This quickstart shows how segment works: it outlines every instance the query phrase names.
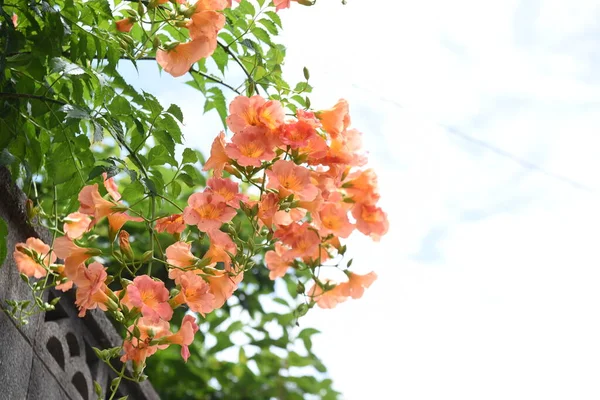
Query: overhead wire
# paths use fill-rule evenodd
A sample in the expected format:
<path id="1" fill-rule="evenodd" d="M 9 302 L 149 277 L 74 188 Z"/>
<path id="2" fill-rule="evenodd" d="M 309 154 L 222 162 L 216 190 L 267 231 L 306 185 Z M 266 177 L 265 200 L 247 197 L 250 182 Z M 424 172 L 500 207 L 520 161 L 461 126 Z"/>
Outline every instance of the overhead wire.
<path id="1" fill-rule="evenodd" d="M 516 163 L 522 167 L 536 172 L 571 186 L 576 189 L 584 191 L 594 195 L 597 194 L 597 190 L 565 175 L 552 172 L 536 164 L 514 154 L 484 140 L 476 138 L 452 126 L 441 123 L 413 110 L 412 113 L 441 128 L 447 133 L 475 145 L 490 151 L 499 156 L 510 160 Z M 375 97 L 382 101 L 390 104 L 411 113 L 409 108 L 394 100 L 386 98 L 378 94 L 375 94 L 372 90 L 353 84 L 351 85 L 358 90 L 367 91 L 373 93 Z"/>

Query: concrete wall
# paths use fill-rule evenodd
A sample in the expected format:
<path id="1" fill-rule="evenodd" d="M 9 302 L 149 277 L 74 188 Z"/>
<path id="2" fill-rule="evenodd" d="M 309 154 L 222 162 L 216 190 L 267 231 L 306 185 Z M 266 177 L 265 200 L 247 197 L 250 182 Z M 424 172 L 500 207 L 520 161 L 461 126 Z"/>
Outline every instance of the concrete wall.
<path id="1" fill-rule="evenodd" d="M 92 382 L 96 381 L 102 386 L 104 395 L 109 391 L 108 387 L 115 374 L 95 356 L 92 347 L 107 348 L 121 345 L 122 339 L 104 313 L 98 310 L 89 311 L 85 318 L 78 318 L 73 293 L 50 292 L 48 301 L 59 294 L 61 298 L 55 311 L 37 314 L 29 318 L 29 324 L 21 326 L 3 311 L 0 311 L 0 400 L 42 399 L 47 400 L 61 399 L 84 400 L 97 400 Z M 8 223 L 9 230 L 8 243 L 8 256 L 0 270 L 0 304 L 5 307 L 5 300 L 17 300 L 32 299 L 29 288 L 20 278 L 12 256 L 15 244 L 21 242 L 32 236 L 38 237 L 50 244 L 51 238 L 46 230 L 28 225 L 25 210 L 25 195 L 13 185 L 10 175 L 6 169 L 0 167 L 0 217 Z M 148 381 L 139 384 L 123 380 L 117 398 L 128 394 L 128 400 L 141 399 L 160 399 Z"/>

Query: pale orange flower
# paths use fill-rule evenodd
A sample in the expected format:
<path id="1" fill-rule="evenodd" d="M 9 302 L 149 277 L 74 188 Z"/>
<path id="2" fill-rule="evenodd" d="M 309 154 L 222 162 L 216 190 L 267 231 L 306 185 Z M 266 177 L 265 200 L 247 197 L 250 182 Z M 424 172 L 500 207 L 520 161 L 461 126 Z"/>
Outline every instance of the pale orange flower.
<path id="1" fill-rule="evenodd" d="M 156 221 L 155 230 L 157 232 L 166 232 L 172 234 L 181 233 L 185 228 L 185 223 L 183 219 L 183 214 L 174 214 L 167 217 L 161 218 Z"/>
<path id="2" fill-rule="evenodd" d="M 16 27 L 17 29 L 18 23 L 18 15 L 14 13 L 13 12 L 11 19 L 12 23 L 15 29 Z"/>
<path id="3" fill-rule="evenodd" d="M 360 232 L 371 237 L 374 241 L 379 241 L 380 237 L 387 233 L 389 226 L 387 215 L 381 208 L 377 206 L 358 203 L 353 206 L 352 214 L 356 220 L 356 227 Z"/>
<path id="4" fill-rule="evenodd" d="M 310 224 L 305 222 L 306 223 L 295 223 L 285 226 L 279 226 L 275 233 L 275 237 L 281 240 L 282 243 L 290 247 L 284 256 L 286 259 L 293 259 L 299 257 L 305 260 L 316 259 L 319 257 L 319 245 L 321 242 L 319 235 Z"/>
<path id="5" fill-rule="evenodd" d="M 116 26 L 116 29 L 121 32 L 130 32 L 136 21 L 135 18 L 129 17 L 122 19 L 115 22 Z"/>
<path id="6" fill-rule="evenodd" d="M 100 251 L 95 249 L 79 247 L 66 236 L 58 237 L 54 242 L 54 250 L 57 256 L 65 261 L 65 266 L 68 271 L 74 271 L 81 264 L 82 264 L 91 257 L 95 255 L 99 255 Z M 71 279 L 74 279 L 70 276 Z"/>
<path id="7" fill-rule="evenodd" d="M 311 140 L 318 136 L 316 129 L 318 122 L 314 119 L 314 115 L 312 113 L 302 112 L 299 109 L 298 116 L 298 120 L 294 122 L 288 123 L 281 127 L 280 132 L 280 139 L 283 144 L 289 146 L 294 149 L 296 149 L 308 146 Z"/>
<path id="8" fill-rule="evenodd" d="M 106 312 L 109 300 L 107 293 L 109 290 L 105 283 L 107 276 L 104 266 L 98 262 L 94 262 L 87 267 L 82 267 L 76 275 L 73 280 L 77 286 L 76 299 L 76 305 L 80 308 L 79 317 L 85 316 L 87 310 L 98 308 Z"/>
<path id="9" fill-rule="evenodd" d="M 240 208 L 239 201 L 245 202 L 248 200 L 247 196 L 239 192 L 239 188 L 238 184 L 230 179 L 224 178 L 218 178 L 214 177 L 209 179 L 207 183 L 207 191 L 209 191 L 221 195 L 228 205 L 236 209 Z"/>
<path id="10" fill-rule="evenodd" d="M 109 238 L 113 241 L 116 235 L 125 223 L 129 221 L 134 222 L 144 222 L 143 218 L 139 217 L 135 217 L 131 216 L 124 212 L 116 212 L 108 215 L 107 217 L 109 225 Z"/>
<path id="11" fill-rule="evenodd" d="M 193 255 L 191 251 L 191 243 L 181 242 L 183 241 L 179 241 L 169 246 L 166 250 L 166 254 L 167 262 L 172 265 L 182 268 L 188 268 L 194 265 L 198 259 L 198 258 Z"/>
<path id="12" fill-rule="evenodd" d="M 196 318 L 190 315 L 185 315 L 182 321 L 181 327 L 177 333 L 171 335 L 164 339 L 167 342 L 171 344 L 176 344 L 182 347 L 181 351 L 181 355 L 186 363 L 190 355 L 189 346 L 193 342 L 195 333 L 199 330 L 198 326 L 196 322 Z"/>
<path id="13" fill-rule="evenodd" d="M 355 171 L 349 175 L 343 185 L 343 187 L 355 203 L 363 203 L 372 205 L 376 204 L 380 197 L 377 186 L 378 186 L 377 177 L 374 170 L 370 169 L 362 171 Z"/>
<path id="14" fill-rule="evenodd" d="M 266 127 L 248 126 L 241 132 L 235 134 L 232 138 L 232 143 L 226 144 L 225 151 L 229 158 L 236 160 L 239 165 L 244 166 L 249 166 L 260 167 L 263 161 L 271 161 L 275 156 L 271 145 L 266 139 Z"/>
<path id="15" fill-rule="evenodd" d="M 64 220 L 63 230 L 64 230 L 67 237 L 72 240 L 80 239 L 89 229 L 92 221 L 89 215 L 80 212 L 76 212 L 68 215 Z"/>
<path id="16" fill-rule="evenodd" d="M 218 31 L 224 27 L 225 23 L 225 17 L 223 14 L 210 10 L 205 10 L 201 11 L 198 11 L 192 15 L 190 21 L 185 25 L 189 30 L 190 39 L 209 42 L 210 48 L 211 46 L 213 53 L 217 45 L 217 37 Z"/>
<path id="17" fill-rule="evenodd" d="M 307 295 L 312 298 L 316 302 L 319 307 L 325 309 L 329 309 L 334 308 L 338 304 L 346 301 L 348 297 L 341 292 L 338 285 L 324 292 L 323 288 L 318 284 L 316 283 L 308 290 Z"/>
<path id="18" fill-rule="evenodd" d="M 224 262 L 226 265 L 232 262 L 228 252 L 235 255 L 237 252 L 237 247 L 229 235 L 219 230 L 209 230 L 208 234 L 210 242 L 210 246 L 207 252 L 204 256 L 205 258 L 209 258 L 212 263 L 219 262 Z"/>
<path id="19" fill-rule="evenodd" d="M 197 12 L 201 11 L 212 10 L 222 10 L 226 8 L 231 7 L 231 1 L 227 0 L 198 0 L 194 5 Z"/>
<path id="20" fill-rule="evenodd" d="M 367 160 L 365 156 L 359 152 L 362 146 L 361 133 L 354 129 L 348 129 L 330 142 L 328 154 L 318 161 L 323 165 L 342 164 L 349 166 L 361 166 L 365 164 Z"/>
<path id="21" fill-rule="evenodd" d="M 124 354 L 120 360 L 123 362 L 132 361 L 135 371 L 142 371 L 144 367 L 146 359 L 160 349 L 168 348 L 168 344 L 158 344 L 150 345 L 151 341 L 171 335 L 169 327 L 169 323 L 163 320 L 156 321 L 143 317 L 138 319 L 137 324 L 131 326 L 127 329 L 131 332 L 136 327 L 140 334 L 139 338 L 133 337 L 129 340 L 124 340 L 123 346 Z"/>
<path id="22" fill-rule="evenodd" d="M 375 272 L 371 272 L 365 275 L 361 275 L 350 272 L 346 272 L 349 278 L 348 282 L 339 283 L 340 293 L 346 296 L 351 297 L 355 299 L 362 297 L 365 289 L 370 287 L 373 282 L 378 278 Z"/>
<path id="23" fill-rule="evenodd" d="M 256 127 L 264 127 L 270 130 L 274 130 L 283 124 L 285 113 L 281 104 L 277 101 L 272 100 L 268 101 L 260 96 L 256 95 L 251 97 L 242 96 L 238 96 L 230 103 L 229 110 L 229 115 L 226 120 L 228 126 L 234 133 L 239 134 L 246 128 L 251 126 Z"/>
<path id="24" fill-rule="evenodd" d="M 65 266 L 63 265 L 58 265 L 56 271 L 59 275 L 59 280 L 61 281 L 66 278 L 67 278 L 67 280 L 55 286 L 55 289 L 65 292 L 69 290 L 73 287 L 73 281 L 69 279 L 68 278 L 65 271 Z"/>
<path id="25" fill-rule="evenodd" d="M 311 183 L 310 175 L 310 171 L 304 167 L 298 166 L 291 161 L 279 160 L 273 164 L 271 169 L 266 171 L 269 178 L 267 188 L 278 189 L 280 198 L 284 198 L 293 193 L 296 199 L 309 201 L 315 199 L 318 193 L 317 187 Z"/>
<path id="26" fill-rule="evenodd" d="M 174 308 L 181 304 L 187 304 L 191 311 L 197 312 L 204 316 L 212 311 L 215 297 L 210 291 L 210 286 L 206 281 L 191 271 L 183 272 L 179 277 L 179 281 L 181 288 L 181 290 L 178 295 L 173 298 L 170 303 Z"/>
<path id="27" fill-rule="evenodd" d="M 49 246 L 39 239 L 30 236 L 25 243 L 16 243 L 13 255 L 18 271 L 29 277 L 40 278 L 46 276 L 47 272 L 45 267 L 48 267 L 56 261 L 57 257 L 54 252 L 51 252 Z"/>
<path id="28" fill-rule="evenodd" d="M 271 230 L 273 225 L 273 218 L 275 214 L 279 208 L 279 198 L 277 194 L 271 192 L 263 194 L 259 203 L 258 216 L 260 222 L 266 226 Z"/>
<path id="29" fill-rule="evenodd" d="M 321 136 L 317 135 L 312 135 L 306 142 L 306 143 L 298 148 L 298 152 L 306 157 L 308 164 L 314 164 L 319 163 L 322 158 L 326 157 L 328 152 L 329 148 L 325 140 Z"/>
<path id="30" fill-rule="evenodd" d="M 290 260 L 284 257 L 284 255 L 288 250 L 278 241 L 275 245 L 275 249 L 268 251 L 265 255 L 265 261 L 268 269 L 270 270 L 269 277 L 272 281 L 279 277 L 283 277 L 288 269 L 290 265 Z"/>
<path id="31" fill-rule="evenodd" d="M 319 218 L 321 227 L 320 232 L 322 236 L 326 236 L 330 234 L 344 238 L 346 238 L 351 234 L 354 229 L 353 224 L 349 221 L 348 214 L 348 209 L 347 205 L 340 203 L 327 203 L 319 210 Z"/>
<path id="32" fill-rule="evenodd" d="M 171 319 L 173 311 L 168 302 L 169 298 L 169 292 L 166 288 L 164 282 L 160 281 L 156 281 L 147 275 L 136 276 L 131 285 L 127 286 L 128 307 L 140 309 L 143 316 L 155 321 L 162 319 L 167 321 Z"/>
<path id="33" fill-rule="evenodd" d="M 121 199 L 121 195 L 119 191 L 118 192 L 118 187 L 114 179 L 114 177 L 108 178 L 108 174 L 105 172 L 102 174 L 103 178 L 103 183 L 107 191 L 112 198 L 117 202 Z"/>
<path id="34" fill-rule="evenodd" d="M 212 269 L 212 275 L 206 275 L 206 279 L 208 280 L 210 287 L 210 291 L 214 296 L 213 309 L 221 308 L 237 288 L 238 284 L 243 280 L 243 272 L 241 272 L 236 275 L 232 276 L 226 271 Z"/>
<path id="35" fill-rule="evenodd" d="M 216 45 L 209 41 L 203 40 L 195 40 L 185 43 L 181 43 L 169 50 L 158 49 L 156 52 L 156 60 L 163 69 L 174 77 L 178 77 L 187 73 L 193 64 L 203 58 L 209 57 L 214 52 Z"/>
<path id="36" fill-rule="evenodd" d="M 282 9 L 285 9 L 290 7 L 292 1 L 296 1 L 297 2 L 299 0 L 273 0 L 273 2 L 276 7 L 276 11 L 278 11 Z"/>
<path id="37" fill-rule="evenodd" d="M 224 139 L 225 135 L 222 130 L 214 140 L 211 147 L 211 153 L 203 168 L 204 172 L 214 168 L 213 175 L 217 177 L 221 177 L 223 169 L 229 162 L 229 158 L 225 152 L 225 141 Z"/>
<path id="38" fill-rule="evenodd" d="M 100 219 L 113 213 L 118 205 L 110 201 L 105 199 L 100 195 L 97 184 L 90 185 L 84 186 L 80 192 L 78 198 L 80 205 L 79 212 L 85 214 L 92 216 L 94 219 L 93 224 L 100 220 Z"/>
<path id="39" fill-rule="evenodd" d="M 331 109 L 323 110 L 316 113 L 317 116 L 321 121 L 323 128 L 332 138 L 336 138 L 349 127 L 351 120 L 349 114 L 349 107 L 347 101 L 341 98 Z"/>
<path id="40" fill-rule="evenodd" d="M 189 206 L 184 209 L 183 217 L 187 225 L 197 225 L 198 229 L 203 232 L 207 232 L 213 229 L 219 229 L 222 224 L 231 221 L 236 214 L 235 209 L 228 206 L 222 196 L 208 192 L 192 194 L 188 200 Z"/>

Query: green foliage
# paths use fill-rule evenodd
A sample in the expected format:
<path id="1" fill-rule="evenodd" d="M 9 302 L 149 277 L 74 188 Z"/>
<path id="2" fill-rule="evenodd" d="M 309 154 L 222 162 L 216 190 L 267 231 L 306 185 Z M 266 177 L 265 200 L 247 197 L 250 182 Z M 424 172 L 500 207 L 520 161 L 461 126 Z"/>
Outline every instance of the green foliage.
<path id="1" fill-rule="evenodd" d="M 135 66 L 156 54 L 156 44 L 138 24 L 130 33 L 117 32 L 113 23 L 118 18 L 107 0 L 47 0 L 6 2 L 0 0 L 0 165 L 6 166 L 34 203 L 43 223 L 51 229 L 59 229 L 59 223 L 48 216 L 77 209 L 77 196 L 83 186 L 101 182 L 102 174 L 116 177 L 123 187 L 122 198 L 133 210 L 146 211 L 151 207 L 157 218 L 179 212 L 190 194 L 206 185 L 206 176 L 202 169 L 203 153 L 185 147 L 181 126 L 184 116 L 179 106 L 172 104 L 166 107 L 151 93 L 136 90 L 119 71 L 119 63 L 130 62 Z M 257 266 L 248 272 L 232 306 L 207 315 L 200 325 L 199 337 L 192 346 L 189 362 L 185 366 L 174 346 L 150 358 L 147 370 L 153 384 L 164 398 L 191 399 L 227 399 L 246 398 L 249 392 L 256 398 L 303 399 L 308 393 L 323 399 L 337 398 L 324 366 L 312 350 L 311 337 L 318 331 L 295 326 L 306 310 L 296 307 L 293 301 L 271 297 L 274 287 L 262 262 L 266 246 L 258 254 Z M 191 68 L 189 84 L 204 96 L 203 112 L 217 111 L 225 128 L 229 94 L 261 95 L 278 100 L 292 112 L 310 104 L 306 96 L 311 92 L 308 70 L 304 70 L 305 81 L 292 86 L 284 80 L 282 70 L 287 49 L 274 41 L 283 26 L 270 1 L 252 1 L 242 0 L 238 7 L 224 10 L 227 23 L 219 35 L 217 48 L 210 59 L 201 61 Z M 144 224 L 131 225 L 127 230 L 136 239 L 131 245 L 138 258 L 153 246 Z M 262 246 L 250 240 L 254 231 L 241 211 L 235 222 L 242 248 Z M 157 37 L 162 40 L 186 40 L 186 31 L 164 23 Z M 150 10 L 141 1 L 136 12 L 153 21 L 165 18 L 168 10 L 160 7 Z M 286 278 L 290 295 L 295 298 L 299 280 L 306 275 L 300 270 Z M 0 219 L 0 265 L 6 256 L 7 225 Z M 160 234 L 150 255 L 157 255 L 171 243 L 173 238 Z M 15 316 L 27 315 L 30 303 L 13 301 L 9 306 Z M 134 275 L 108 262 L 108 271 L 129 279 Z M 109 255 L 114 246 L 101 236 L 96 245 Z M 226 80 L 233 70 L 241 71 L 245 79 L 232 84 Z M 271 311 L 265 303 L 283 306 L 283 313 Z M 206 243 L 198 242 L 195 251 L 206 251 Z M 12 26 L 12 13 L 18 14 L 18 26 Z M 99 350 L 101 356 L 110 358 L 107 350 Z M 140 262 L 142 272 L 151 264 Z M 97 229 L 109 231 L 104 224 Z"/>

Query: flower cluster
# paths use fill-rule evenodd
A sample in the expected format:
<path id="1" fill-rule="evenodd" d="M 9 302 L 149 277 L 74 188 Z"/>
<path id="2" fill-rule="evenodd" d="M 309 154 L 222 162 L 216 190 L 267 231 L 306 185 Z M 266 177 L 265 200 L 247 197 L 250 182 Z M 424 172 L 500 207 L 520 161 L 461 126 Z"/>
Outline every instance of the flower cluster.
<path id="1" fill-rule="evenodd" d="M 217 47 L 217 37 L 220 30 L 225 26 L 226 20 L 223 10 L 232 7 L 232 0 L 198 0 L 192 3 L 185 0 L 172 0 L 174 4 L 172 25 L 185 29 L 189 40 L 182 42 L 177 41 L 165 44 L 162 48 L 156 49 L 156 60 L 163 69 L 174 77 L 185 75 L 195 63 L 212 55 Z M 130 32 L 139 18 L 138 12 L 132 10 L 125 10 L 130 15 L 115 22 L 116 29 L 121 32 Z M 312 5 L 313 1 L 303 0 L 273 0 L 276 11 L 290 7 L 292 1 L 305 5 Z M 169 3 L 169 0 L 156 0 L 149 3 L 147 7 L 155 7 Z"/>
<path id="2" fill-rule="evenodd" d="M 245 272 L 254 267 L 256 256 L 263 255 L 271 279 L 282 277 L 291 269 L 307 272 L 314 285 L 304 293 L 310 307 L 330 308 L 349 298 L 359 298 L 376 278 L 375 272 L 360 275 L 344 270 L 345 281 L 338 283 L 318 280 L 318 270 L 327 262 L 343 256 L 346 247 L 339 241 L 356 230 L 377 240 L 388 231 L 387 215 L 377 204 L 379 199 L 376 174 L 365 166 L 367 157 L 361 152 L 360 133 L 351 127 L 347 101 L 341 99 L 333 108 L 314 112 L 298 110 L 294 118 L 286 117 L 280 102 L 256 96 L 250 97 L 239 96 L 230 103 L 227 125 L 233 134 L 228 141 L 222 131 L 213 142 L 210 156 L 203 168 L 213 173 L 204 189 L 191 195 L 180 213 L 147 218 L 126 203 L 113 179 L 104 173 L 102 195 L 98 183 L 84 187 L 79 194 L 79 209 L 63 219 L 62 236 L 55 238 L 51 247 L 34 237 L 16 245 L 14 256 L 19 272 L 30 278 L 45 278 L 60 290 L 66 291 L 75 287 L 77 304 L 81 316 L 96 308 L 109 312 L 128 329 L 122 348 L 122 362 L 132 361 L 135 372 L 142 374 L 147 357 L 172 344 L 181 345 L 181 355 L 186 361 L 198 327 L 196 317 L 187 314 L 174 334 L 170 327 L 175 308 L 182 307 L 203 316 L 223 306 L 242 282 Z M 129 233 L 123 228 L 128 224 L 145 223 L 152 234 L 167 233 L 175 239 L 159 258 L 152 249 L 138 257 L 131 248 Z M 108 221 L 108 238 L 111 245 L 111 255 L 121 267 L 110 276 L 102 263 L 109 255 L 88 245 L 93 239 L 91 233 L 105 217 Z M 170 282 L 164 282 L 146 274 L 136 273 L 148 261 L 160 261 L 167 269 Z M 232 222 L 237 215 L 249 219 L 254 237 L 249 242 L 241 239 Z M 204 254 L 194 254 L 194 244 L 207 239 L 210 245 Z M 246 194 L 240 192 L 240 182 L 254 188 Z M 126 270 L 134 280 L 124 279 L 121 275 Z"/>

